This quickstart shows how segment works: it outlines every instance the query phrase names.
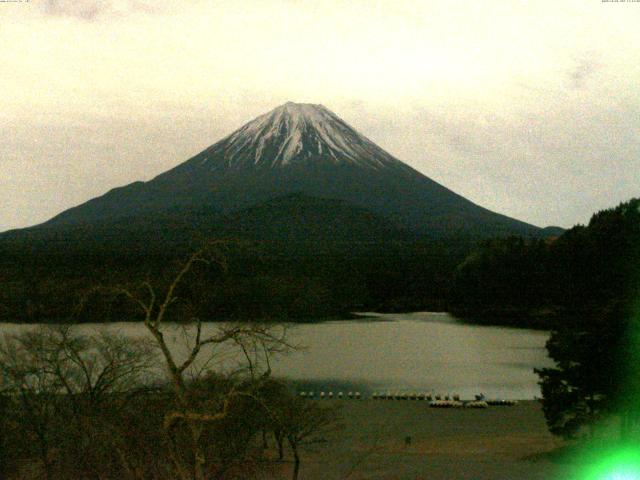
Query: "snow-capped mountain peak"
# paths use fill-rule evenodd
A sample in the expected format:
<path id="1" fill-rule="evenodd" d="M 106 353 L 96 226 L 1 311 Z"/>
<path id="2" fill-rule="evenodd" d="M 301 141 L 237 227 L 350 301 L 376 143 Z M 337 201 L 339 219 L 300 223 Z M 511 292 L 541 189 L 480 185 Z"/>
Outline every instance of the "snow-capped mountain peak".
<path id="1" fill-rule="evenodd" d="M 228 167 L 268 166 L 273 168 L 302 163 L 315 162 L 330 162 L 336 164 L 349 164 L 367 168 L 380 169 L 393 166 L 397 167 L 405 165 L 360 134 L 323 105 L 287 102 L 271 111 L 256 118 L 209 148 L 200 160 L 203 166 L 209 164 L 214 168 L 221 162 Z"/>
<path id="2" fill-rule="evenodd" d="M 104 195 L 61 213 L 46 223 L 47 227 L 70 225 L 105 225 L 116 221 L 118 226 L 137 218 L 142 228 L 165 221 L 170 232 L 175 219 L 192 228 L 207 228 L 208 216 L 228 215 L 257 208 L 251 215 L 262 213 L 267 215 L 258 223 L 268 225 L 277 218 L 271 216 L 276 210 L 290 216 L 282 225 L 285 231 L 296 225 L 313 226 L 313 220 L 304 213 L 309 198 L 322 202 L 335 200 L 360 210 L 339 218 L 347 224 L 372 225 L 369 219 L 361 224 L 363 209 L 376 216 L 387 219 L 405 232 L 414 232 L 434 238 L 461 234 L 465 237 L 491 237 L 504 234 L 537 234 L 538 228 L 483 209 L 398 160 L 359 133 L 324 106 L 289 102 L 251 121 L 210 147 L 147 182 L 137 182 L 111 190 Z M 263 208 L 266 203 L 293 195 L 297 196 L 288 203 Z"/>

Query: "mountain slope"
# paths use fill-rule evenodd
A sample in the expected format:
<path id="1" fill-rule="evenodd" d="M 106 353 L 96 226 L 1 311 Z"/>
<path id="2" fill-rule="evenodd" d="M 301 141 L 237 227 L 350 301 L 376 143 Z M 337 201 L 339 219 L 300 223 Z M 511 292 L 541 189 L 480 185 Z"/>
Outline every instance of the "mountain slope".
<path id="1" fill-rule="evenodd" d="M 355 242 L 376 242 L 398 240 L 413 240 L 414 236 L 409 232 L 399 230 L 390 223 L 367 210 L 338 200 L 321 199 L 300 194 L 293 194 L 279 197 L 230 215 L 226 218 L 221 232 L 227 237 L 247 238 L 257 240 L 277 241 L 290 243 L 313 241 L 350 243 Z"/>
<path id="2" fill-rule="evenodd" d="M 485 237 L 514 234 L 537 235 L 541 232 L 539 228 L 490 211 L 472 203 L 403 163 L 357 132 L 333 113 L 321 105 L 287 103 L 255 119 L 199 154 L 148 182 L 138 182 L 116 189 L 60 214 L 42 225 L 48 228 L 82 225 L 108 224 L 128 219 L 132 222 L 142 218 L 146 223 L 155 218 L 160 221 L 166 211 L 182 210 L 188 223 L 189 210 L 211 209 L 227 215 L 278 197 L 299 193 L 309 197 L 340 200 L 368 210 L 389 221 L 399 229 L 410 230 L 433 237 L 449 237 L 462 236 Z"/>

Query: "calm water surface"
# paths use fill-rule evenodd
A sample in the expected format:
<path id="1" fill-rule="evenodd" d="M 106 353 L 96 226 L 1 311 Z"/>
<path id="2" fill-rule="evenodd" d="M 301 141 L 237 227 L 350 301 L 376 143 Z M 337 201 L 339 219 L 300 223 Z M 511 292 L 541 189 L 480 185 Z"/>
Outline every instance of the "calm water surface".
<path id="1" fill-rule="evenodd" d="M 447 313 L 420 312 L 408 314 L 371 314 L 372 319 L 335 321 L 312 324 L 289 324 L 288 338 L 303 349 L 275 359 L 272 366 L 275 375 L 322 385 L 322 389 L 336 391 L 346 384 L 357 384 L 366 391 L 383 390 L 425 391 L 444 394 L 457 393 L 468 399 L 480 391 L 491 397 L 526 399 L 541 396 L 533 368 L 553 365 L 546 355 L 544 346 L 548 336 L 547 332 L 513 328 L 478 326 L 460 323 Z M 143 324 L 131 323 L 84 325 L 80 328 L 88 332 L 97 330 L 118 331 L 133 338 L 148 336 Z M 166 335 L 175 351 L 182 355 L 185 350 L 183 330 L 173 327 Z M 224 351 L 218 360 L 223 369 L 233 369 L 239 359 Z M 11 333 L 32 327 L 10 324 L 0 324 L 0 332 Z M 215 324 L 207 324 L 204 332 L 215 329 Z"/>

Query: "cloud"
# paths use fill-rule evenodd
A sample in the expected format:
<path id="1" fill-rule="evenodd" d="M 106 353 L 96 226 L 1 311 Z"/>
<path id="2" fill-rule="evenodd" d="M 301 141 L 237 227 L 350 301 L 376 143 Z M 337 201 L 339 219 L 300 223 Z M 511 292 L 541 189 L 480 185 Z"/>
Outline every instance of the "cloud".
<path id="1" fill-rule="evenodd" d="M 388 151 L 438 181 L 482 205 L 534 223 L 570 225 L 585 220 L 595 210 L 637 194 L 640 183 L 640 118 L 638 9 L 623 9 L 581 0 L 526 2 L 455 0 L 456 8 L 445 2 L 335 0 L 34 0 L 31 7 L 0 8 L 0 41 L 17 47 L 0 49 L 0 62 L 11 75 L 0 75 L 0 90 L 7 92 L 0 115 L 0 124 L 25 126 L 21 134 L 5 134 L 0 143 L 0 191 L 5 198 L 22 197 L 0 210 L 0 229 L 32 223 L 54 214 L 52 198 L 61 199 L 57 211 L 101 193 L 101 189 L 142 179 L 170 167 L 258 115 L 287 100 L 323 103 Z M 130 123 L 113 135 L 97 126 L 91 136 L 82 128 L 87 123 L 105 126 L 124 118 Z M 28 158 L 52 159 L 55 152 L 59 165 L 42 164 L 25 175 L 21 165 Z M 120 167 L 110 170 L 85 167 L 92 159 Z M 63 182 L 75 174 L 76 197 Z M 69 125 L 66 135 L 50 133 L 61 124 Z M 42 183 L 30 194 L 36 173 Z M 13 158 L 13 170 L 7 170 L 8 158 Z"/>
<path id="2" fill-rule="evenodd" d="M 143 0 L 46 0 L 42 5 L 45 14 L 50 16 L 69 17 L 75 18 L 87 21 L 92 21 L 103 16 L 120 15 L 132 13 L 154 13 L 158 11 L 157 7 L 152 4 L 152 2 Z"/>

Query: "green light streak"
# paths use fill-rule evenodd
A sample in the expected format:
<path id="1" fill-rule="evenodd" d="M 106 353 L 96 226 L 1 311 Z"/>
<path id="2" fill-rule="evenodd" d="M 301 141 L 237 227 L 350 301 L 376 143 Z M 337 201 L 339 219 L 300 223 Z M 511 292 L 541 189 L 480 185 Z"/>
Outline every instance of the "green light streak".
<path id="1" fill-rule="evenodd" d="M 589 451 L 583 453 L 578 460 L 580 465 L 584 465 L 584 470 L 573 480 L 640 480 L 640 448 L 637 446 L 621 446 L 608 449 L 596 449 Z"/>

